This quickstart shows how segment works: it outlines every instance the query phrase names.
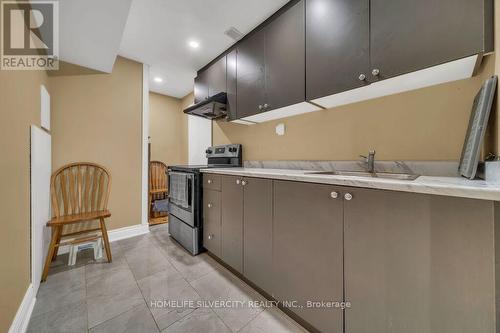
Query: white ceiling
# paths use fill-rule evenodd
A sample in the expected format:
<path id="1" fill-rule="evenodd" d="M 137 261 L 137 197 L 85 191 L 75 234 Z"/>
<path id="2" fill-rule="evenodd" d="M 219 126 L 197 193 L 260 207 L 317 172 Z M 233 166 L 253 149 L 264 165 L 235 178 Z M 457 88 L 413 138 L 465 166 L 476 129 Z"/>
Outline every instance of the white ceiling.
<path id="1" fill-rule="evenodd" d="M 130 8 L 131 0 L 64 0 L 59 2 L 60 19 L 59 22 L 60 27 L 59 32 L 59 54 L 60 59 L 67 62 L 96 70 L 110 73 L 111 72 L 117 55 Z"/>
<path id="2" fill-rule="evenodd" d="M 234 43 L 234 41 L 223 33 L 233 26 L 244 34 L 249 32 L 289 1 L 286 0 L 137 0 L 133 0 L 121 42 L 119 52 L 121 56 L 139 61 L 150 65 L 150 90 L 155 92 L 180 98 L 185 96 L 193 90 L 193 80 L 198 70 Z M 191 49 L 188 45 L 188 40 L 197 40 L 200 44 L 199 49 Z M 157 83 L 153 81 L 154 77 L 162 77 L 163 83 Z"/>

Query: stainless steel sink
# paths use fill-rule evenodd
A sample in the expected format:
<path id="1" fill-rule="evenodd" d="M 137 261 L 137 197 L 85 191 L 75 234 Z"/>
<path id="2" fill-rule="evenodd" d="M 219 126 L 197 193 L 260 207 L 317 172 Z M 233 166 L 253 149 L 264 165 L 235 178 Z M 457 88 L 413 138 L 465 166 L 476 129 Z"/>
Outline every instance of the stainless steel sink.
<path id="1" fill-rule="evenodd" d="M 350 176 L 364 177 L 377 178 L 389 179 L 404 180 L 415 180 L 420 176 L 413 174 L 397 173 L 375 172 L 373 173 L 361 171 L 321 171 L 319 172 L 307 172 L 307 174 L 327 175 Z"/>

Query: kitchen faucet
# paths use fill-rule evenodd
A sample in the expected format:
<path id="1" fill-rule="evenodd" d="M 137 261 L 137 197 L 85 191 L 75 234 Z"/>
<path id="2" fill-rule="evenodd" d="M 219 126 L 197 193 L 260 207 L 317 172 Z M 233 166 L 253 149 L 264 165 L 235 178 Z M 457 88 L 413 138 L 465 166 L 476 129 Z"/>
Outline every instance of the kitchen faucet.
<path id="1" fill-rule="evenodd" d="M 375 150 L 370 150 L 368 154 L 368 158 L 367 156 L 360 155 L 365 161 L 367 165 L 367 171 L 371 173 L 374 173 L 375 171 Z"/>

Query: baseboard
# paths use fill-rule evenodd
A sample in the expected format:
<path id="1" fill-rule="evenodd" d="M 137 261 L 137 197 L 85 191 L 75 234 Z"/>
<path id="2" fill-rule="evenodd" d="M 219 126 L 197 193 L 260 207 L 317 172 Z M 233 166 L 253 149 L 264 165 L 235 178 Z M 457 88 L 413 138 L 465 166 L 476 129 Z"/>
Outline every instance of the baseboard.
<path id="1" fill-rule="evenodd" d="M 11 333 L 25 333 L 27 329 L 36 300 L 33 286 L 34 285 L 30 284 L 20 305 L 17 312 L 15 317 L 8 332 Z"/>
<path id="2" fill-rule="evenodd" d="M 125 227 L 108 231 L 108 237 L 110 242 L 118 241 L 121 240 L 141 235 L 149 233 L 149 225 L 138 224 L 133 226 Z M 58 254 L 64 254 L 69 252 L 69 246 L 61 246 L 59 249 Z"/>

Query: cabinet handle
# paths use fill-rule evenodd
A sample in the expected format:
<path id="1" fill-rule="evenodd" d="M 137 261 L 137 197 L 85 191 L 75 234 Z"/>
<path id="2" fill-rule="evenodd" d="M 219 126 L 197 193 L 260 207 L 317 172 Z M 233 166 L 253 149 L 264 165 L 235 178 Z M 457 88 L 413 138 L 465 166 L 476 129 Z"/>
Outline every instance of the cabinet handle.
<path id="1" fill-rule="evenodd" d="M 263 105 L 264 108 L 268 108 L 269 106 L 267 103 Z"/>
<path id="2" fill-rule="evenodd" d="M 212 184 L 212 180 L 210 179 L 208 179 L 207 182 L 208 184 Z"/>
<path id="3" fill-rule="evenodd" d="M 214 235 L 213 234 L 209 234 L 211 235 L 208 235 L 208 239 L 210 240 L 213 239 Z"/>
<path id="4" fill-rule="evenodd" d="M 238 185 L 240 185 L 240 181 L 238 178 L 236 181 L 237 186 Z"/>
<path id="5" fill-rule="evenodd" d="M 364 74 L 360 74 L 358 78 L 360 81 L 365 81 L 366 79 L 366 75 Z"/>
<path id="6" fill-rule="evenodd" d="M 344 196 L 345 200 L 349 201 L 353 199 L 353 198 L 352 194 L 348 193 L 347 192 Z"/>
<path id="7" fill-rule="evenodd" d="M 241 183 L 244 187 L 247 183 L 247 182 L 243 180 Z"/>
<path id="8" fill-rule="evenodd" d="M 372 72 L 373 77 L 374 76 L 378 76 L 380 74 L 380 70 L 378 69 L 373 69 Z"/>
<path id="9" fill-rule="evenodd" d="M 337 199 L 338 197 L 338 192 L 334 191 L 332 191 L 330 195 L 332 197 L 330 198 Z"/>
<path id="10" fill-rule="evenodd" d="M 207 207 L 210 208 L 212 208 L 214 206 L 210 203 L 208 203 Z"/>
<path id="11" fill-rule="evenodd" d="M 260 111 L 261 110 L 263 109 L 263 105 L 259 105 L 258 107 Z"/>

